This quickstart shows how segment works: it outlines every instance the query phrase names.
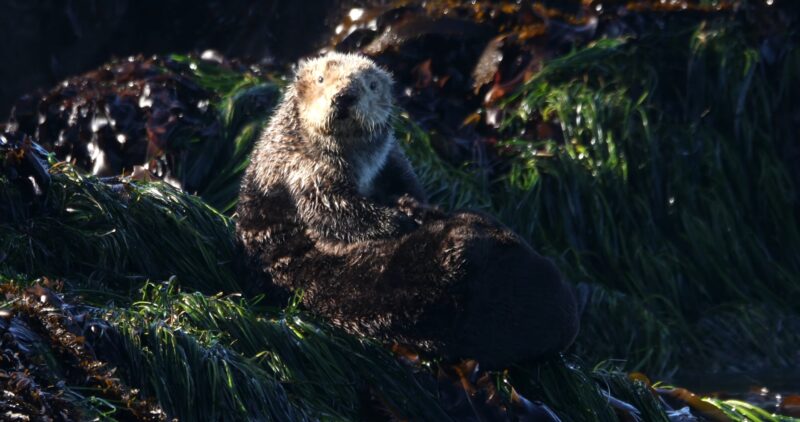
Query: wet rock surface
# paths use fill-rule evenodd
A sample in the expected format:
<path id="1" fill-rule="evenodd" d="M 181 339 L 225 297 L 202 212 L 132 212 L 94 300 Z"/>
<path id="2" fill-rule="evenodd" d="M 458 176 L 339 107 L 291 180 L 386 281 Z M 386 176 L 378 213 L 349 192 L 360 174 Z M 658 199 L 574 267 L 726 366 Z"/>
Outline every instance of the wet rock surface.
<path id="1" fill-rule="evenodd" d="M 152 57 L 137 56 L 111 62 L 85 74 L 66 79 L 44 95 L 26 95 L 19 99 L 11 112 L 10 121 L 2 127 L 4 131 L 35 139 L 40 146 L 54 153 L 57 160 L 66 161 L 89 173 L 99 176 L 133 175 L 138 178 L 158 178 L 190 192 L 201 194 L 212 188 L 221 168 L 232 165 L 237 145 L 236 135 L 248 125 L 258 126 L 280 97 L 278 87 L 261 74 L 262 69 L 228 61 L 210 50 L 205 58 L 180 56 Z M 226 101 L 221 97 L 234 87 L 224 78 L 235 74 L 234 83 L 244 83 L 243 90 Z M 238 140 L 240 153 L 246 153 L 254 140 L 254 131 L 250 129 L 248 139 Z M 229 192 L 219 200 L 229 202 L 235 199 L 235 192 Z M 215 86 L 202 86 L 199 75 L 207 76 L 206 81 Z M 229 106 L 225 111 L 218 107 L 219 103 Z M 244 82 L 240 82 L 243 74 L 249 74 Z"/>

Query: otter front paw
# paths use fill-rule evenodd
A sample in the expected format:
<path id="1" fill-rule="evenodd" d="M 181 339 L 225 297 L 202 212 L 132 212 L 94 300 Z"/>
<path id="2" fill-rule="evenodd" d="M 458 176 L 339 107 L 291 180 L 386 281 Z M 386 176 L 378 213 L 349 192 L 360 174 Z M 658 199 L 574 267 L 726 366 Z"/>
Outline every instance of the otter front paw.
<path id="1" fill-rule="evenodd" d="M 395 211 L 393 217 L 393 223 L 394 229 L 392 235 L 403 235 L 414 231 L 421 225 L 421 221 L 418 221 L 410 216 L 401 211 Z"/>
<path id="2" fill-rule="evenodd" d="M 403 213 L 414 220 L 418 224 L 420 225 L 431 219 L 439 219 L 446 218 L 447 214 L 438 207 L 426 204 L 419 201 L 417 199 L 406 194 L 398 198 L 396 202 L 397 208 Z"/>

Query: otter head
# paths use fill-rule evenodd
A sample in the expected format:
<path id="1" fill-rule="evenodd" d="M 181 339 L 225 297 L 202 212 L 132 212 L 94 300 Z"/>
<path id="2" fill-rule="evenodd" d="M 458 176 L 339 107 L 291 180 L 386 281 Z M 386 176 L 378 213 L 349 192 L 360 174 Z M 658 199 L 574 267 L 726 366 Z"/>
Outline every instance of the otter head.
<path id="1" fill-rule="evenodd" d="M 393 83 L 390 74 L 379 67 L 371 60 L 363 56 L 352 54 L 328 53 L 327 55 L 301 62 L 299 66 L 294 84 L 301 118 L 305 127 L 321 135 L 326 135 L 372 133 L 384 129 L 388 126 L 393 107 L 391 88 Z"/>

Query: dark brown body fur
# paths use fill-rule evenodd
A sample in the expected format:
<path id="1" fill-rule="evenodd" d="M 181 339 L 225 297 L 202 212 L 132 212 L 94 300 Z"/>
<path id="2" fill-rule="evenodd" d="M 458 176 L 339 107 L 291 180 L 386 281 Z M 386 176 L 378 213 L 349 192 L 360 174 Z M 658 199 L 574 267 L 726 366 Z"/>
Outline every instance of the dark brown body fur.
<path id="1" fill-rule="evenodd" d="M 445 214 L 424 204 L 425 198 L 408 161 L 393 139 L 386 122 L 364 128 L 343 123 L 329 135 L 309 126 L 302 115 L 308 105 L 304 101 L 310 79 L 299 79 L 290 87 L 255 150 L 241 187 L 237 229 L 251 262 L 277 286 L 288 291 L 303 288 L 303 306 L 354 333 L 413 344 L 454 357 L 478 358 L 484 366 L 501 366 L 565 349 L 577 334 L 577 312 L 574 297 L 551 262 L 537 255 L 526 243 L 508 229 L 484 215 L 472 213 Z M 374 161 L 380 164 L 374 169 L 363 166 Z M 374 177 L 364 178 L 364 174 L 376 170 Z"/>

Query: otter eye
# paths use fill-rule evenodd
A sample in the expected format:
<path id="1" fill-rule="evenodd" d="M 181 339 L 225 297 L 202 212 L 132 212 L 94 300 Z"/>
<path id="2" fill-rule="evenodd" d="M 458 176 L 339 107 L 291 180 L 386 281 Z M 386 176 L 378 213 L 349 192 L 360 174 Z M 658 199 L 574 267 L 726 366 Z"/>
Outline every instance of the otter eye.
<path id="1" fill-rule="evenodd" d="M 371 83 L 370 81 L 369 87 L 372 91 L 373 90 L 377 89 L 377 82 L 373 81 Z"/>
<path id="2" fill-rule="evenodd" d="M 317 80 L 319 84 L 320 83 L 323 83 L 324 79 L 322 76 L 319 76 Z"/>

